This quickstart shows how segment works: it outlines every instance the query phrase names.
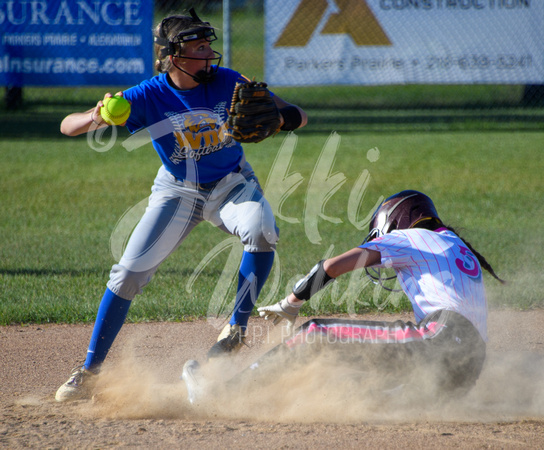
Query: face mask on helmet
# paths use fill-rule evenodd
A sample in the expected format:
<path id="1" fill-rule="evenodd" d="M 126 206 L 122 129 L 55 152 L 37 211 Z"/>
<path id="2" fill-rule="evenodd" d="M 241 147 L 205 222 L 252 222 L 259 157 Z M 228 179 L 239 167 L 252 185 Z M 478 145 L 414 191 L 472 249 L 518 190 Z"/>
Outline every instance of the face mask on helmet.
<path id="1" fill-rule="evenodd" d="M 191 17 L 176 15 L 164 18 L 159 27 L 159 36 L 155 36 L 154 42 L 163 47 L 160 51 L 159 55 L 161 59 L 170 56 L 187 59 L 196 60 L 206 60 L 206 69 L 200 71 L 195 74 L 191 74 L 181 68 L 173 63 L 176 68 L 190 76 L 198 83 L 206 83 L 210 82 L 214 79 L 219 67 L 222 57 L 219 52 L 213 51 L 214 58 L 196 58 L 184 56 L 181 52 L 182 44 L 192 41 L 204 39 L 209 42 L 214 42 L 217 38 L 214 28 L 207 22 L 203 22 L 197 15 L 193 7 L 190 11 Z M 169 26 L 173 26 L 180 22 L 187 22 L 187 28 L 182 30 L 173 37 L 169 38 L 167 37 Z"/>

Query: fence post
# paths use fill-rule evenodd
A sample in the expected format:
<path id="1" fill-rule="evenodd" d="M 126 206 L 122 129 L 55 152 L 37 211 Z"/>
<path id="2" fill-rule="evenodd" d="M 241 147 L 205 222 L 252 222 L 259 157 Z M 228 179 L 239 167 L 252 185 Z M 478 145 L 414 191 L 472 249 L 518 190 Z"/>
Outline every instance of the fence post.
<path id="1" fill-rule="evenodd" d="M 231 15 L 230 0 L 223 0 L 223 66 L 229 68 L 230 68 L 231 64 Z"/>

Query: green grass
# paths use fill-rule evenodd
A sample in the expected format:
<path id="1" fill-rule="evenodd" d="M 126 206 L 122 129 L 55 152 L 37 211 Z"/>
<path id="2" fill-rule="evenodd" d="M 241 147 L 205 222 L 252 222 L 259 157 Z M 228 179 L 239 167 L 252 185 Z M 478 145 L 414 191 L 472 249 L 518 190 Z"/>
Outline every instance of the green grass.
<path id="1" fill-rule="evenodd" d="M 276 268 L 281 276 L 276 286 L 272 275 L 260 299 L 280 299 L 291 286 L 295 276 L 304 273 L 332 247 L 332 253 L 342 252 L 360 243 L 366 233 L 350 222 L 348 203 L 356 179 L 367 169 L 370 179 L 365 197 L 359 206 L 357 220 L 362 220 L 380 197 L 407 188 L 421 189 L 432 196 L 444 220 L 453 226 L 484 255 L 496 270 L 510 284 L 503 286 L 486 276 L 490 306 L 528 309 L 542 306 L 542 276 L 540 252 L 543 246 L 544 218 L 542 203 L 544 159 L 542 155 L 543 132 L 343 132 L 331 174 L 341 173 L 347 180 L 323 207 L 324 215 L 341 220 L 339 224 L 305 214 L 305 200 L 315 198 L 308 194 L 310 179 L 319 155 L 329 136 L 325 130 L 321 133 L 300 133 L 289 173 L 300 173 L 304 181 L 284 202 L 280 214 L 299 221 L 295 224 L 278 219 L 281 232 Z M 148 146 L 129 153 L 119 143 L 108 152 L 98 153 L 89 148 L 84 138 L 57 137 L 53 135 L 39 139 L 1 139 L 0 144 L 0 190 L 2 210 L 0 221 L 0 324 L 59 322 L 69 323 L 93 321 L 113 260 L 108 241 L 118 220 L 126 210 L 146 197 L 160 163 L 152 148 Z M 192 233 L 179 250 L 165 262 L 143 294 L 134 301 L 129 314 L 129 321 L 170 320 L 187 320 L 208 315 L 213 291 L 227 262 L 228 252 L 220 253 L 187 288 L 195 268 L 214 247 L 229 237 L 206 223 Z M 355 313 L 383 308 L 387 311 L 404 310 L 408 305 L 404 297 L 388 297 L 386 292 L 369 285 L 356 295 L 343 295 L 349 285 L 347 278 L 312 300 L 306 314 Z M 279 135 L 260 144 L 246 146 L 247 153 L 264 187 L 285 135 Z M 367 150 L 379 148 L 379 159 L 372 163 L 366 158 Z M 226 298 L 233 299 L 234 292 L 232 287 Z M 321 238 L 321 243 L 314 243 L 317 233 Z M 229 305 L 223 305 L 222 312 L 228 312 Z"/>
<path id="2" fill-rule="evenodd" d="M 280 277 L 276 285 L 272 274 L 260 300 L 279 300 L 290 288 L 296 275 L 301 275 L 328 252 L 339 253 L 359 244 L 367 233 L 350 222 L 348 203 L 357 178 L 366 170 L 371 177 L 364 198 L 358 208 L 356 220 L 361 222 L 379 198 L 409 187 L 430 193 L 443 217 L 482 253 L 509 285 L 503 286 L 486 276 L 490 303 L 493 307 L 528 308 L 543 306 L 541 253 L 544 228 L 542 205 L 544 158 L 544 107 L 522 107 L 523 86 L 499 85 L 435 86 L 328 86 L 274 89 L 277 94 L 307 110 L 310 120 L 307 127 L 296 132 L 299 138 L 289 172 L 301 174 L 304 182 L 286 199 L 280 213 L 299 222 L 277 221 L 282 233 L 275 268 Z M 114 258 L 109 250 L 110 238 L 123 212 L 147 197 L 160 161 L 150 146 L 128 153 L 120 144 L 127 134 L 122 132 L 115 148 L 101 154 L 90 149 L 84 138 L 66 138 L 59 133 L 59 123 L 66 114 L 91 108 L 107 91 L 114 93 L 127 86 L 68 88 L 24 88 L 23 108 L 10 112 L 0 103 L 0 323 L 93 322 Z M 184 320 L 207 316 L 212 309 L 228 312 L 229 306 L 210 299 L 228 260 L 228 251 L 220 254 L 193 280 L 194 270 L 205 256 L 228 237 L 206 223 L 193 232 L 178 251 L 165 262 L 143 294 L 134 301 L 129 313 L 129 321 Z M 312 301 L 305 314 L 353 313 L 379 309 L 398 311 L 408 307 L 406 299 L 362 283 L 362 292 L 348 292 L 348 279 L 344 279 Z M 263 78 L 263 14 L 253 11 L 233 12 L 232 67 L 250 77 Z M 342 173 L 346 181 L 324 206 L 323 215 L 342 221 L 337 224 L 305 213 L 306 200 L 314 206 L 315 194 L 309 196 L 310 179 L 320 153 L 333 130 L 342 137 L 331 174 Z M 246 145 L 246 152 L 264 186 L 284 138 L 283 134 L 258 145 Z M 380 158 L 372 164 L 366 157 L 368 149 L 379 148 Z M 219 13 L 202 16 L 221 28 Z M 271 197 L 282 192 L 273 190 L 282 184 L 276 181 L 268 192 Z M 222 52 L 222 32 L 213 47 Z M 182 10 L 190 3 L 176 3 Z M 234 298 L 232 288 L 225 297 Z M 318 232 L 322 241 L 314 244 Z"/>

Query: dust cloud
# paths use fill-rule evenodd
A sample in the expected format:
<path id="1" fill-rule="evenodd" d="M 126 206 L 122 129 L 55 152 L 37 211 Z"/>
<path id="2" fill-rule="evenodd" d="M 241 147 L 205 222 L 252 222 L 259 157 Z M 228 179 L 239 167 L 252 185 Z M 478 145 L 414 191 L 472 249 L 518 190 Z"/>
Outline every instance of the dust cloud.
<path id="1" fill-rule="evenodd" d="M 357 356 L 346 357 L 345 352 L 317 346 L 311 352 L 301 355 L 291 351 L 268 354 L 242 368 L 237 357 L 202 364 L 199 375 L 204 394 L 193 404 L 188 402 L 186 386 L 182 380 L 166 383 L 160 368 L 142 365 L 132 354 L 126 354 L 121 361 L 100 374 L 93 399 L 92 414 L 98 417 L 136 419 L 140 418 L 205 420 L 228 419 L 310 423 L 316 422 L 339 423 L 409 421 L 450 421 L 483 422 L 544 417 L 544 354 L 528 351 L 489 351 L 482 372 L 475 386 L 466 394 L 444 395 L 436 390 L 436 374 L 431 370 L 415 370 L 400 383 L 395 373 L 386 373 L 369 360 L 364 361 Z"/>

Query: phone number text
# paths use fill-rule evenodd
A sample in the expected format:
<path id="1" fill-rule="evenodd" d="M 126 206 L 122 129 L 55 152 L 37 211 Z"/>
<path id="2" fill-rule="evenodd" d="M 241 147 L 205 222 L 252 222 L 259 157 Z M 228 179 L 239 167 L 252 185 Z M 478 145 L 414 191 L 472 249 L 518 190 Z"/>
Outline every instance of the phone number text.
<path id="1" fill-rule="evenodd" d="M 492 57 L 485 55 L 468 55 L 459 57 L 451 56 L 430 56 L 421 61 L 417 59 L 412 60 L 411 64 L 415 66 L 422 65 L 428 70 L 458 68 L 464 70 L 472 70 L 474 69 L 481 70 L 489 68 L 502 69 L 527 68 L 532 66 L 532 55 L 499 55 Z"/>

